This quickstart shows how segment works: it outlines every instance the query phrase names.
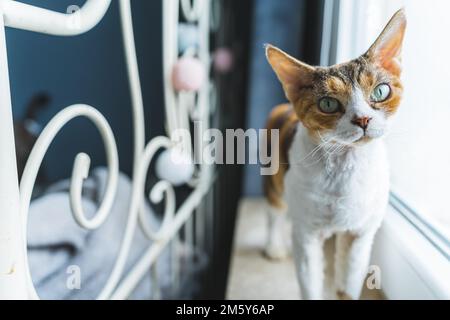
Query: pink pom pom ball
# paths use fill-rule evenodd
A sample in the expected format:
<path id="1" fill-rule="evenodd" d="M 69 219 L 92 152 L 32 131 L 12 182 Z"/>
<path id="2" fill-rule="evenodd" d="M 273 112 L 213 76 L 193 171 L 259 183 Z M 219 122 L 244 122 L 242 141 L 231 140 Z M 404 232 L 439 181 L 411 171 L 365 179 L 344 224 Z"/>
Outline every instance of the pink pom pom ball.
<path id="1" fill-rule="evenodd" d="M 192 57 L 181 57 L 176 63 L 173 68 L 172 75 L 172 80 L 175 90 L 180 91 L 196 91 L 200 90 L 203 85 L 206 78 L 206 74 L 205 67 L 199 59 Z"/>
<path id="2" fill-rule="evenodd" d="M 222 73 L 226 73 L 228 72 L 233 68 L 234 60 L 233 54 L 231 50 L 227 48 L 219 48 L 215 51 L 214 56 L 214 66 L 215 70 Z"/>

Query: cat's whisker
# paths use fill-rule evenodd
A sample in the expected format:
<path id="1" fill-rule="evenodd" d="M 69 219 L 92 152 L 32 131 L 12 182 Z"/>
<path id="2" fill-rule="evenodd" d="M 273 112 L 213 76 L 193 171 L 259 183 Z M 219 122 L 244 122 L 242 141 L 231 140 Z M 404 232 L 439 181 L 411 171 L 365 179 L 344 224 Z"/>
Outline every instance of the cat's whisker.
<path id="1" fill-rule="evenodd" d="M 301 162 L 309 158 L 309 157 L 313 157 L 320 149 L 321 147 L 322 149 L 322 144 L 320 144 L 314 148 L 310 153 L 301 160 Z"/>
<path id="2" fill-rule="evenodd" d="M 330 138 L 329 140 L 325 140 L 322 136 L 318 130 L 317 133 L 321 141 L 321 143 L 316 146 L 308 155 L 303 158 L 300 162 L 301 163 L 308 159 L 308 158 L 312 158 L 331 141 L 334 137 Z"/>
<path id="3" fill-rule="evenodd" d="M 323 158 L 324 152 L 323 152 L 319 155 L 321 156 L 314 161 L 310 163 L 305 163 L 305 166 L 308 167 L 309 167 L 317 163 Z M 314 156 L 319 152 L 319 150 L 323 149 L 323 145 L 321 145 L 321 149 L 320 147 L 315 153 Z M 309 157 L 312 158 L 313 158 L 313 157 Z"/>
<path id="4" fill-rule="evenodd" d="M 338 147 L 339 149 L 341 145 L 338 143 L 336 143 L 332 145 L 329 151 L 327 151 L 327 154 L 330 156 L 334 155 L 336 151 L 337 149 L 338 151 Z"/>
<path id="5" fill-rule="evenodd" d="M 326 149 L 328 142 L 323 142 L 325 143 L 320 144 L 320 148 L 318 149 L 314 155 L 316 155 L 319 151 L 323 151 L 320 154 L 320 155 L 315 161 L 311 163 L 307 163 L 306 166 L 307 167 L 309 167 L 317 163 L 323 159 L 326 154 Z"/>

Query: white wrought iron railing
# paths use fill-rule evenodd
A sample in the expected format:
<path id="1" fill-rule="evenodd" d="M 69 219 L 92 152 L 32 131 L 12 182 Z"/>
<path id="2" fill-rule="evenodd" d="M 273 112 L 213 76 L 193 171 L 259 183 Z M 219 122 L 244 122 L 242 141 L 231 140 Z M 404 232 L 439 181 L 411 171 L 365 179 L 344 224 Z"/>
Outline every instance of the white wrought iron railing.
<path id="1" fill-rule="evenodd" d="M 168 135 L 154 138 L 146 145 L 145 134 L 144 109 L 134 37 L 130 0 L 119 0 L 123 35 L 131 94 L 134 131 L 134 163 L 131 202 L 129 206 L 128 218 L 117 259 L 107 282 L 99 295 L 98 299 L 126 299 L 146 273 L 156 269 L 158 258 L 164 249 L 171 245 L 176 246 L 179 241 L 179 231 L 185 227 L 185 239 L 192 242 L 193 236 L 192 218 L 198 206 L 208 191 L 212 181 L 212 165 L 194 165 L 191 153 L 181 153 L 187 160 L 180 165 L 174 161 L 162 162 L 163 171 L 178 170 L 185 178 L 180 182 L 191 185 L 192 191 L 188 198 L 177 208 L 174 187 L 179 181 L 162 180 L 155 184 L 150 193 L 150 201 L 154 203 L 165 201 L 164 217 L 159 230 L 153 231 L 141 209 L 144 200 L 145 184 L 149 166 L 157 152 L 163 148 L 166 155 L 186 149 L 174 142 L 171 135 L 179 129 L 189 129 L 191 121 L 201 121 L 203 130 L 207 130 L 209 126 L 211 82 L 205 81 L 198 90 L 186 91 L 175 91 L 172 79 L 173 68 L 179 58 L 178 37 L 178 28 L 181 17 L 199 29 L 199 44 L 185 49 L 183 54 L 197 57 L 205 69 L 205 76 L 211 64 L 209 43 L 210 27 L 210 7 L 213 0 L 163 0 L 163 33 L 165 104 Z M 74 36 L 89 31 L 100 22 L 111 4 L 111 0 L 87 0 L 83 7 L 68 14 L 60 13 L 11 0 L 0 0 L 0 229 L 0 299 L 39 299 L 33 283 L 27 259 L 27 218 L 33 189 L 38 171 L 47 150 L 58 132 L 69 122 L 75 118 L 84 117 L 92 121 L 98 129 L 103 140 L 107 157 L 108 183 L 102 202 L 95 216 L 89 219 L 85 216 L 82 205 L 83 180 L 88 177 L 90 166 L 90 157 L 82 152 L 75 157 L 70 188 L 70 200 L 73 217 L 80 226 L 89 230 L 98 229 L 107 218 L 115 197 L 119 171 L 119 158 L 114 135 L 106 119 L 94 108 L 88 105 L 75 105 L 65 108 L 54 117 L 43 131 L 31 153 L 19 185 L 17 173 L 8 69 L 7 44 L 5 37 L 5 26 L 58 36 Z M 149 239 L 148 248 L 131 270 L 125 273 L 124 269 L 135 231 L 139 226 Z M 176 258 L 173 258 L 174 283 L 177 279 L 179 270 Z M 158 285 L 154 285 L 154 297 L 161 297 Z M 156 272 L 152 272 L 154 283 L 158 283 Z"/>

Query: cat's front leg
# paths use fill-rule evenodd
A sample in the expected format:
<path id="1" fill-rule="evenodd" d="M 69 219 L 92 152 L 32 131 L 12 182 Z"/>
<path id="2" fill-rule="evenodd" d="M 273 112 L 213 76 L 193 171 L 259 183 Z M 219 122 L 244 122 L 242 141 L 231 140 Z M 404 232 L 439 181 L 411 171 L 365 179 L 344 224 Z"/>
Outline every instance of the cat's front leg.
<path id="1" fill-rule="evenodd" d="M 285 229 L 287 211 L 283 208 L 279 209 L 269 205 L 268 206 L 268 229 L 267 242 L 265 250 L 265 253 L 268 258 L 272 260 L 281 260 L 285 259 L 288 255 L 288 249 L 286 241 L 286 227 Z"/>
<path id="2" fill-rule="evenodd" d="M 339 299 L 351 299 L 355 300 L 359 299 L 368 270 L 372 245 L 375 232 L 371 231 L 361 235 L 357 235 L 349 233 L 341 233 L 336 236 L 335 274 L 335 278 L 337 293 Z"/>
<path id="3" fill-rule="evenodd" d="M 303 299 L 308 300 L 319 300 L 323 299 L 324 265 L 324 256 L 323 249 L 324 239 L 317 234 L 305 234 L 299 231 L 293 231 L 293 248 L 298 278 Z"/>

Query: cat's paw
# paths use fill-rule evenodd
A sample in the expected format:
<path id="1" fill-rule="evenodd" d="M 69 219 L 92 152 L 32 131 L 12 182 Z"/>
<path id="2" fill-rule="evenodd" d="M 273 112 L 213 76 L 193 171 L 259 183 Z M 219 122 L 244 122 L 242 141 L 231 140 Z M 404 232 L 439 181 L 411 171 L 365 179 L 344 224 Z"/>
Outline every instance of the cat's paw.
<path id="1" fill-rule="evenodd" d="M 289 256 L 289 252 L 286 246 L 282 245 L 280 245 L 268 244 L 265 249 L 264 251 L 264 255 L 269 259 L 273 261 L 278 261 L 287 259 Z"/>
<path id="2" fill-rule="evenodd" d="M 345 292 L 343 291 L 337 291 L 337 298 L 340 300 L 355 300 L 352 297 Z"/>

